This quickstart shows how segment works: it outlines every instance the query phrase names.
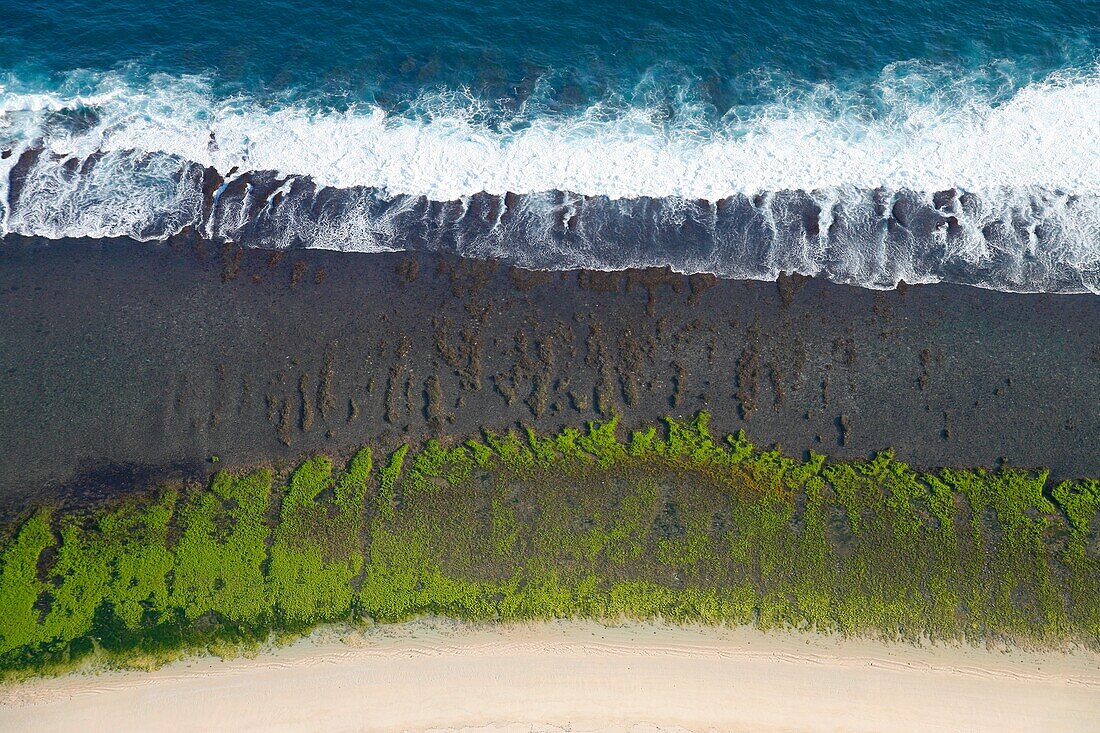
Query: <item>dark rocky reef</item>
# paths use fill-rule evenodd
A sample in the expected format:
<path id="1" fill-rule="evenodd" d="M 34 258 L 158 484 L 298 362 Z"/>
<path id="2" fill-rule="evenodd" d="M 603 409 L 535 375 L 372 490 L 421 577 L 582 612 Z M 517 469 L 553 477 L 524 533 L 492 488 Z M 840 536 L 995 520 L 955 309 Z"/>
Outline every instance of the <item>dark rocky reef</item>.
<path id="1" fill-rule="evenodd" d="M 545 430 L 617 414 L 625 427 L 706 409 L 719 433 L 743 428 L 757 444 L 779 443 L 791 455 L 812 449 L 839 458 L 862 458 L 887 447 L 915 466 L 1047 466 L 1057 478 L 1100 474 L 1100 299 L 1090 296 L 1017 295 L 951 285 L 913 286 L 883 293 L 804 278 L 783 278 L 777 283 L 680 276 L 667 270 L 531 272 L 488 261 L 426 254 L 350 254 L 311 250 L 265 251 L 212 242 L 186 232 L 162 244 L 127 241 L 50 241 L 7 238 L 0 253 L 0 365 L 0 491 L 8 512 L 33 498 L 96 496 L 162 477 L 206 475 L 215 456 L 237 466 L 272 459 L 287 462 L 322 450 L 341 455 L 369 441 L 382 446 L 526 424 Z"/>

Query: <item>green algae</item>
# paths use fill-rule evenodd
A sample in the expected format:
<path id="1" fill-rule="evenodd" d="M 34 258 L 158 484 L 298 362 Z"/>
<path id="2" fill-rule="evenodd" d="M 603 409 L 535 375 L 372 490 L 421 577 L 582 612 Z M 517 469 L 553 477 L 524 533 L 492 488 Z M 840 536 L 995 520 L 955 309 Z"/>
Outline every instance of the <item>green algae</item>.
<path id="1" fill-rule="evenodd" d="M 265 569 L 269 531 L 266 518 L 272 485 L 272 474 L 265 470 L 256 470 L 237 477 L 224 471 L 216 475 L 209 491 L 196 493 L 182 501 L 177 509 L 178 523 L 181 534 L 173 550 L 174 560 L 172 590 L 169 601 L 173 611 L 187 624 L 211 615 L 217 620 L 247 628 L 261 628 L 270 623 L 272 607 L 271 583 Z"/>
<path id="2" fill-rule="evenodd" d="M 14 536 L 8 540 L 0 557 L 0 647 L 0 654 L 16 663 L 30 659 L 35 645 L 45 642 L 49 638 L 45 626 L 39 623 L 42 614 L 38 607 L 39 599 L 47 593 L 48 585 L 38 578 L 37 564 L 44 551 L 54 546 L 55 540 L 50 528 L 50 514 L 48 510 L 40 510 L 22 524 Z"/>
<path id="3" fill-rule="evenodd" d="M 86 511 L 39 509 L 8 529 L 0 542 L 0 664 L 5 670 L 58 669 L 94 649 L 105 649 L 118 660 L 221 640 L 257 639 L 273 630 L 300 630 L 328 620 L 396 621 L 427 612 L 469 619 L 630 618 L 797 628 L 904 639 L 983 640 L 994 638 L 1052 645 L 1071 641 L 1100 646 L 1100 482 L 1088 479 L 1049 486 L 1046 473 L 1013 469 L 917 472 L 886 452 L 867 462 L 833 463 L 814 453 L 803 461 L 755 448 L 742 433 L 717 440 L 705 414 L 622 435 L 616 419 L 541 436 L 531 430 L 494 434 L 448 446 L 434 439 L 416 450 L 403 444 L 376 467 L 366 447 L 337 472 L 325 455 L 309 459 L 282 481 L 265 470 L 219 472 L 208 487 L 165 489 Z"/>
<path id="4" fill-rule="evenodd" d="M 353 582 L 363 566 L 363 555 L 359 539 L 367 488 L 372 469 L 372 454 L 370 448 L 364 448 L 352 459 L 346 472 L 334 483 L 331 460 L 321 455 L 301 465 L 291 477 L 273 534 L 268 575 L 272 588 L 277 617 L 282 627 L 295 628 L 347 617 L 350 613 L 354 596 Z M 332 494 L 329 500 L 319 500 L 320 495 L 331 490 Z"/>

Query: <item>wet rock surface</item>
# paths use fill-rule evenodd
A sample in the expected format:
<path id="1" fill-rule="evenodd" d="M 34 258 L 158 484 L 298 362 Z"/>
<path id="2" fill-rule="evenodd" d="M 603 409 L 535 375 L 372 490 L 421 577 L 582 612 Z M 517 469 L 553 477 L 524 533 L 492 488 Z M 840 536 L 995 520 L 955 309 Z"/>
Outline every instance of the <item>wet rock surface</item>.
<path id="1" fill-rule="evenodd" d="M 913 286 L 884 293 L 798 277 L 774 283 L 681 276 L 666 270 L 533 273 L 488 261 L 422 254 L 351 254 L 315 250 L 267 251 L 214 244 L 184 233 L 164 244 L 112 241 L 6 239 L 0 252 L 0 502 L 7 514 L 36 497 L 77 501 L 167 478 L 204 477 L 223 461 L 233 466 L 272 460 L 288 464 L 317 450 L 343 456 L 368 440 L 390 445 L 438 436 L 444 440 L 527 424 L 543 430 L 619 414 L 626 427 L 707 409 L 715 432 L 745 429 L 752 441 L 798 455 L 811 450 L 837 458 L 862 458 L 887 447 L 915 466 L 1046 466 L 1055 477 L 1100 476 L 1100 298 L 1084 295 L 1020 295 L 952 285 Z"/>

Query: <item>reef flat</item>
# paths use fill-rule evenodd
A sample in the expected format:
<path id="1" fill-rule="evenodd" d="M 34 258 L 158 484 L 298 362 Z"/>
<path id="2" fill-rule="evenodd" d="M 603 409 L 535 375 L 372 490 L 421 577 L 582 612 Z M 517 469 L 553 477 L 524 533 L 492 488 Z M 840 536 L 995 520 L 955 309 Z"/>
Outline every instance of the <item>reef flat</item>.
<path id="1" fill-rule="evenodd" d="M 0 555 L 0 663 L 10 671 L 63 669 L 96 649 L 118 663 L 154 664 L 187 647 L 262 639 L 273 629 L 295 631 L 326 621 L 399 621 L 425 612 L 475 620 L 660 618 L 673 621 L 804 629 L 915 640 L 1000 640 L 1039 645 L 1100 644 L 1100 480 L 1049 482 L 1047 474 L 1014 470 L 917 472 L 887 453 L 865 462 L 831 462 L 814 452 L 804 461 L 756 448 L 740 433 L 717 440 L 704 412 L 688 422 L 674 420 L 625 434 L 616 419 L 553 433 L 489 433 L 448 446 L 433 439 L 416 450 L 405 444 L 387 455 L 363 447 L 338 471 L 327 456 L 314 456 L 283 477 L 266 468 L 218 472 L 209 485 L 170 485 L 84 510 L 42 507 L 9 528 Z"/>
<path id="2" fill-rule="evenodd" d="M 1079 295 L 1009 294 L 947 284 L 874 291 L 798 277 L 772 282 L 732 281 L 660 270 L 536 272 L 485 261 L 424 254 L 241 249 L 186 235 L 162 244 L 115 240 L 34 240 L 8 237 L 0 251 L 0 397 L 0 506 L 11 517 L 33 501 L 89 503 L 171 478 L 204 481 L 220 466 L 271 463 L 284 469 L 319 451 L 345 457 L 365 443 L 387 451 L 433 437 L 451 441 L 527 425 L 543 433 L 619 414 L 624 430 L 706 409 L 718 434 L 745 429 L 754 440 L 803 459 L 809 449 L 840 459 L 862 460 L 885 448 L 915 467 L 1046 467 L 1054 479 L 1100 476 L 1100 298 Z"/>

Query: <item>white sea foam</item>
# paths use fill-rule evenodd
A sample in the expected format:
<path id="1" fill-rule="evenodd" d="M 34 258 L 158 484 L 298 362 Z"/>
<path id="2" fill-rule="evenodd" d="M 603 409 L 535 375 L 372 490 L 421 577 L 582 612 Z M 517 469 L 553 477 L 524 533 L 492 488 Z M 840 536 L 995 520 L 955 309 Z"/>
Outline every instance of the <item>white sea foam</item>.
<path id="1" fill-rule="evenodd" d="M 78 94 L 0 86 L 0 148 L 13 151 L 0 165 L 3 231 L 46 236 L 163 236 L 202 219 L 202 195 L 192 163 L 222 172 L 273 171 L 285 176 L 308 176 L 317 186 L 350 189 L 339 206 L 315 210 L 300 202 L 275 213 L 257 244 L 375 250 L 402 248 L 401 216 L 413 205 L 410 200 L 377 214 L 376 197 L 415 197 L 463 203 L 473 194 L 524 194 L 521 217 L 473 237 L 451 233 L 452 248 L 468 254 L 503 257 L 534 266 L 659 265 L 759 278 L 791 270 L 877 287 L 944 278 L 944 272 L 968 270 L 967 282 L 1016 290 L 1100 290 L 1100 68 L 1052 76 L 995 99 L 961 83 L 946 90 L 912 82 L 916 70 L 884 70 L 874 104 L 826 86 L 714 121 L 667 116 L 655 109 L 603 103 L 571 116 L 526 111 L 488 125 L 475 100 L 459 95 L 417 106 L 422 115 L 393 115 L 368 105 L 336 111 L 300 102 L 262 104 L 253 99 L 217 97 L 204 79 L 157 77 L 137 83 L 109 74 Z M 710 233 L 711 246 L 680 254 L 641 242 L 609 242 L 623 227 L 607 224 L 607 210 L 594 221 L 570 222 L 579 205 L 547 203 L 546 191 L 621 201 L 613 216 L 637 218 L 644 209 L 629 203 L 646 196 L 664 201 L 651 227 L 666 236 L 682 214 Z M 906 231 L 887 233 L 890 201 L 901 192 L 913 193 L 935 211 L 931 194 L 949 188 L 976 194 L 969 210 L 955 200 L 944 214 L 958 219 L 953 237 L 937 228 L 921 241 L 908 241 Z M 712 201 L 762 196 L 753 221 L 736 231 L 683 202 Z M 780 191 L 807 191 L 820 209 L 820 235 L 788 231 L 806 212 L 789 210 Z M 247 207 L 241 204 L 203 225 L 230 239 L 245 229 Z M 23 149 L 44 150 L 12 202 L 10 171 Z M 885 191 L 886 213 L 872 201 L 875 190 Z M 749 240 L 766 236 L 765 249 Z"/>
<path id="2" fill-rule="evenodd" d="M 262 106 L 243 98 L 217 99 L 202 80 L 159 77 L 137 88 L 116 77 L 105 77 L 93 93 L 69 98 L 43 92 L 19 93 L 0 90 L 0 125 L 26 141 L 38 131 L 53 152 L 86 156 L 96 151 L 133 150 L 166 153 L 226 171 L 235 168 L 309 175 L 322 186 L 368 186 L 445 201 L 481 191 L 494 193 L 560 190 L 619 198 L 670 196 L 709 199 L 768 191 L 856 187 L 931 191 L 957 187 L 977 193 L 1036 185 L 1079 194 L 1100 194 L 1100 73 L 1057 76 L 1023 87 L 998 105 L 980 94 L 908 94 L 889 84 L 878 91 L 882 101 L 874 114 L 830 88 L 769 104 L 740 119 L 709 125 L 671 125 L 653 109 L 620 109 L 612 114 L 600 103 L 573 117 L 534 114 L 493 129 L 476 120 L 469 105 L 437 105 L 429 120 L 392 116 L 375 107 L 356 107 L 343 111 L 322 111 L 306 105 Z M 85 130 L 49 129 L 49 113 L 81 107 L 94 109 L 99 119 Z"/>
<path id="3" fill-rule="evenodd" d="M 25 181 L 20 196 L 20 205 L 8 214 L 5 224 L 11 232 L 52 237 L 89 237 L 98 238 L 127 236 L 142 240 L 162 237 L 198 220 L 201 204 L 201 190 L 194 176 L 181 175 L 185 164 L 168 156 L 136 155 L 128 151 L 109 151 L 94 166 L 66 167 L 65 161 L 46 161 L 36 166 Z"/>

